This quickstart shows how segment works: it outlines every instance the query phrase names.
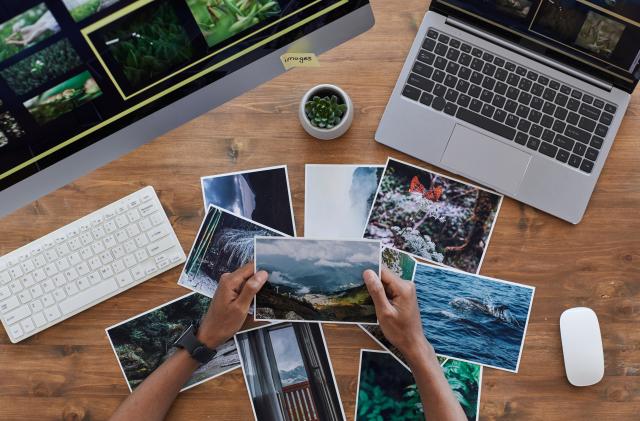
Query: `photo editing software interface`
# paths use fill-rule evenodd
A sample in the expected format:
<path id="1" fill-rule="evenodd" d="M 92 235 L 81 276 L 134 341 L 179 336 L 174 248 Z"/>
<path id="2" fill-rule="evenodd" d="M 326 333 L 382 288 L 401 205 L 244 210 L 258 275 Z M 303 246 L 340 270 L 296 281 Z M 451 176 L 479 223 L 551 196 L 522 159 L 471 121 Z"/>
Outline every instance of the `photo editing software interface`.
<path id="1" fill-rule="evenodd" d="M 141 119 L 367 4 L 367 0 L 0 0 L 0 191 Z"/>
<path id="2" fill-rule="evenodd" d="M 636 0 L 438 0 L 439 3 L 494 27 L 502 33 L 508 33 L 523 38 L 533 48 L 545 48 L 554 53 L 554 58 L 568 58 L 583 70 L 595 70 L 606 76 L 626 82 L 631 88 L 640 77 L 638 62 L 640 58 L 640 1 Z"/>

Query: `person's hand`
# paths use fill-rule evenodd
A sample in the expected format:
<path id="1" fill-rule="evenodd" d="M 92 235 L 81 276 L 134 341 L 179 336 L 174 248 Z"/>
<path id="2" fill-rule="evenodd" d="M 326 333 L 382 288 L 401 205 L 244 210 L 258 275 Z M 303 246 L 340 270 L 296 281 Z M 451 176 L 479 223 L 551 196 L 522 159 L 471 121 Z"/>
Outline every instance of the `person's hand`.
<path id="1" fill-rule="evenodd" d="M 232 273 L 226 273 L 220 278 L 216 292 L 207 312 L 203 318 L 197 335 L 199 340 L 212 349 L 222 344 L 232 337 L 242 326 L 246 318 L 250 306 L 256 294 L 262 287 L 268 279 L 268 274 L 264 271 L 260 271 L 254 274 L 254 264 L 251 262 Z"/>
<path id="2" fill-rule="evenodd" d="M 382 267 L 382 281 L 373 270 L 368 270 L 363 273 L 363 278 L 374 303 L 379 324 L 385 336 L 406 358 L 411 359 L 415 354 L 432 353 L 433 349 L 427 341 L 424 335 L 420 317 L 416 295 L 416 289 L 414 283 L 401 279 L 387 268 Z"/>

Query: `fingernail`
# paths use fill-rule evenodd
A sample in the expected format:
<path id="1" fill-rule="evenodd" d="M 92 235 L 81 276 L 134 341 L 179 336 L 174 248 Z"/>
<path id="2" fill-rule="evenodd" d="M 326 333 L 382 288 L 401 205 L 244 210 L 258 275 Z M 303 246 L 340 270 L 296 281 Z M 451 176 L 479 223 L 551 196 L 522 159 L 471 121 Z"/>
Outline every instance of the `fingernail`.
<path id="1" fill-rule="evenodd" d="M 377 281 L 377 277 L 376 273 L 372 270 L 370 269 L 366 269 L 363 275 L 365 282 L 373 282 Z"/>
<path id="2" fill-rule="evenodd" d="M 255 277 L 258 281 L 263 282 L 267 280 L 268 278 L 268 274 L 266 271 L 262 270 L 260 271 L 259 271 L 254 275 Z"/>

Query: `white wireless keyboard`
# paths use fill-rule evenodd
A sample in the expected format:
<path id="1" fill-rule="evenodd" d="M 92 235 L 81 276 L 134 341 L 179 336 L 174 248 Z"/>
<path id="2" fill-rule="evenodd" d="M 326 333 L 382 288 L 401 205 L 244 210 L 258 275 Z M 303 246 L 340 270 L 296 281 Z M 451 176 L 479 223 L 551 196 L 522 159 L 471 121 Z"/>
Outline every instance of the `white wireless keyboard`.
<path id="1" fill-rule="evenodd" d="M 153 188 L 147 187 L 101 209 L 0 258 L 0 319 L 12 342 L 16 343 L 176 266 L 186 261 L 185 255 Z"/>

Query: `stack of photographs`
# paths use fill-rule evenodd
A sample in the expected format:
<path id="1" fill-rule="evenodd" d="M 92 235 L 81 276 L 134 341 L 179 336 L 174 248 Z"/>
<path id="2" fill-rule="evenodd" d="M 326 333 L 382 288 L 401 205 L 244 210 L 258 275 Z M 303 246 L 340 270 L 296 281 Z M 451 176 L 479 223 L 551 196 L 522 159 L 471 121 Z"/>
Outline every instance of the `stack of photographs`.
<path id="1" fill-rule="evenodd" d="M 269 272 L 269 280 L 257 294 L 250 312 L 254 321 L 265 321 L 269 324 L 239 333 L 221 348 L 217 358 L 206 364 L 185 384 L 185 389 L 241 366 L 256 420 L 292 419 L 294 413 L 311 420 L 341 420 L 345 417 L 323 333 L 321 323 L 355 323 L 386 351 L 361 351 L 356 420 L 383 419 L 424 419 L 424 412 L 409 365 L 400 352 L 386 338 L 376 319 L 375 307 L 362 278 L 367 269 L 381 277 L 383 266 L 404 282 L 414 282 L 424 335 L 434 347 L 444 373 L 470 421 L 477 418 L 483 366 L 514 372 L 518 371 L 535 288 L 478 275 L 503 199 L 494 192 L 390 158 L 385 167 L 373 165 L 306 165 L 305 238 L 295 238 L 295 225 L 286 165 L 203 177 L 201 183 L 206 214 L 178 283 L 194 292 L 106 330 L 131 391 L 169 356 L 174 336 L 203 315 L 222 275 L 253 261 L 256 269 Z"/>

